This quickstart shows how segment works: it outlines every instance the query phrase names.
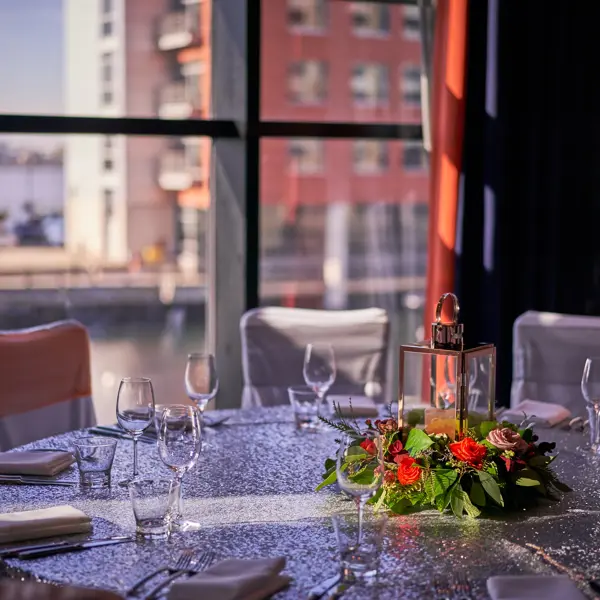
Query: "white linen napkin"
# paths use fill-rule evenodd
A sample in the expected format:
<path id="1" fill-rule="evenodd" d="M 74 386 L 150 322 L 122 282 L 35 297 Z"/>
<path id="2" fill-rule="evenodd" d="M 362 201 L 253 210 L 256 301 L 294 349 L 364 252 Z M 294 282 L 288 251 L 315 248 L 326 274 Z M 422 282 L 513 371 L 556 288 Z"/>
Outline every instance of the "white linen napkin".
<path id="1" fill-rule="evenodd" d="M 63 471 L 76 461 L 74 457 L 70 452 L 49 452 L 20 451 L 16 452 L 4 452 L 0 453 L 0 474 L 36 475 L 47 476 L 53 476 Z"/>
<path id="2" fill-rule="evenodd" d="M 263 600 L 290 584 L 291 578 L 280 573 L 285 566 L 285 557 L 249 560 L 233 559 L 227 559 L 211 567 L 205 571 L 189 579 L 175 582 L 168 595 L 168 600 L 196 600 L 200 598 L 204 600 Z"/>
<path id="3" fill-rule="evenodd" d="M 378 407 L 376 403 L 372 398 L 365 396 L 333 395 L 328 395 L 327 399 L 331 402 L 340 407 L 341 414 L 346 417 L 378 417 Z"/>
<path id="4" fill-rule="evenodd" d="M 559 404 L 543 402 L 526 399 L 517 405 L 502 413 L 501 418 L 512 421 L 516 419 L 523 420 L 523 412 L 529 417 L 535 415 L 536 418 L 532 420 L 540 424 L 546 423 L 549 428 L 571 417 L 571 411 Z"/>
<path id="5" fill-rule="evenodd" d="M 69 505 L 61 505 L 43 509 L 0 514 L 0 545 L 25 540 L 69 534 L 88 532 L 92 530 L 91 519 L 81 511 Z"/>
<path id="6" fill-rule="evenodd" d="M 498 576 L 490 577 L 487 581 L 487 588 L 492 600 L 585 600 L 585 597 L 567 576 L 541 576 L 518 575 L 514 576 Z"/>

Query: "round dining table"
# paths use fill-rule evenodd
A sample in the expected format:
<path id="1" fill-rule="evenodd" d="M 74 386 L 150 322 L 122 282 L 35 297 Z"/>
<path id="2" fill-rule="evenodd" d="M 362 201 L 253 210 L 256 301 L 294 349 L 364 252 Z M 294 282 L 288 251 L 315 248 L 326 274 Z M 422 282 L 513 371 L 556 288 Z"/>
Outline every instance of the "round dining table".
<path id="1" fill-rule="evenodd" d="M 201 522 L 200 531 L 172 534 L 168 540 L 139 541 L 30 560 L 8 559 L 0 563 L 4 576 L 106 589 L 122 594 L 141 577 L 170 562 L 184 548 L 214 551 L 219 558 L 286 557 L 285 573 L 294 578 L 290 586 L 274 597 L 281 600 L 306 598 L 310 590 L 339 571 L 336 539 L 331 518 L 336 513 L 356 510 L 353 504 L 331 488 L 314 492 L 321 479 L 323 460 L 334 453 L 336 432 L 310 433 L 296 431 L 290 406 L 211 412 L 211 416 L 229 416 L 229 421 L 211 430 L 196 467 L 186 475 L 183 488 L 185 517 Z M 586 442 L 583 434 L 555 429 L 539 431 L 541 439 L 556 440 L 560 455 L 554 463 L 558 475 L 574 489 L 560 502 L 515 514 L 475 519 L 459 519 L 433 510 L 389 518 L 378 580 L 366 587 L 351 586 L 343 598 L 437 599 L 439 584 L 461 574 L 471 583 L 465 598 L 487 599 L 486 579 L 493 574 L 557 574 L 557 570 L 525 546 L 528 542 L 543 548 L 554 560 L 591 578 L 600 577 L 600 463 L 581 447 Z M 0 485 L 0 512 L 24 511 L 62 504 L 72 505 L 92 517 L 94 538 L 135 532 L 135 523 L 127 490 L 115 484 L 107 490 L 85 491 L 77 486 L 62 487 L 15 485 Z M 147 478 L 170 477 L 170 472 L 161 464 L 155 444 L 139 444 L 140 475 Z M 132 468 L 132 442 L 119 439 L 112 474 L 113 483 L 130 475 Z M 22 448 L 70 448 L 71 441 L 82 432 L 71 432 L 35 442 Z M 77 481 L 77 466 L 73 466 L 59 477 Z"/>

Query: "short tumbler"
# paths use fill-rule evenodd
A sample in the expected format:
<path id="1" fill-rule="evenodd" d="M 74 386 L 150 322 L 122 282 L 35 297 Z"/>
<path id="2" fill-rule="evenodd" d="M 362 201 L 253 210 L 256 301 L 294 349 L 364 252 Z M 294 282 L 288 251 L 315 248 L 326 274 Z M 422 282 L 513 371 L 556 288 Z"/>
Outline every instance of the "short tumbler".
<path id="1" fill-rule="evenodd" d="M 73 443 L 75 456 L 79 471 L 80 483 L 81 487 L 91 489 L 111 487 L 111 470 L 114 458 L 117 441 L 114 439 L 108 439 L 104 437 L 94 436 L 84 436 L 76 439 Z"/>
<path id="2" fill-rule="evenodd" d="M 167 537 L 170 533 L 171 514 L 175 508 L 178 498 L 179 482 L 167 480 L 137 480 L 131 481 L 128 486 L 133 510 L 136 522 L 136 533 L 141 537 L 147 539 L 158 539 Z"/>
<path id="3" fill-rule="evenodd" d="M 288 388 L 289 399 L 294 411 L 294 415 L 297 429 L 305 431 L 318 431 L 322 429 L 322 425 L 319 419 L 319 410 L 321 401 L 317 393 L 311 387 L 304 385 L 297 385 Z"/>
<path id="4" fill-rule="evenodd" d="M 384 511 L 376 512 L 365 509 L 362 526 L 362 538 L 359 544 L 359 528 L 358 517 L 355 513 L 346 515 L 337 515 L 332 518 L 337 538 L 340 557 L 342 578 L 345 582 L 354 582 L 358 580 L 369 580 L 375 578 L 378 572 L 380 556 L 387 523 L 387 515 Z"/>

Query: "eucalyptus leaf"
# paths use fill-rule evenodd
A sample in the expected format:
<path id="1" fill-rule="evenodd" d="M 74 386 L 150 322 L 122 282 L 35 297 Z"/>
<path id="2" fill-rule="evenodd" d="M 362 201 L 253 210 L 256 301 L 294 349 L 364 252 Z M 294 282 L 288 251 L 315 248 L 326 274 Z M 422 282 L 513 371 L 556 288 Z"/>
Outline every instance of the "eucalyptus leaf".
<path id="1" fill-rule="evenodd" d="M 445 494 L 448 489 L 453 485 L 456 480 L 458 475 L 456 471 L 452 469 L 435 469 L 431 471 L 434 481 L 434 496 L 437 497 Z"/>
<path id="2" fill-rule="evenodd" d="M 495 502 L 501 506 L 504 506 L 504 501 L 502 497 L 500 489 L 495 479 L 488 473 L 484 471 L 478 471 L 478 475 L 482 486 L 485 491 Z"/>
<path id="3" fill-rule="evenodd" d="M 482 507 L 486 504 L 485 494 L 484 490 L 482 486 L 478 481 L 474 481 L 471 488 L 470 493 L 470 500 L 475 504 Z"/>
<path id="4" fill-rule="evenodd" d="M 482 513 L 471 501 L 468 494 L 464 490 L 460 490 L 462 491 L 462 495 L 464 510 L 468 515 L 468 516 L 472 518 L 476 518 Z"/>
<path id="5" fill-rule="evenodd" d="M 434 443 L 428 435 L 423 431 L 419 429 L 413 428 L 409 434 L 406 442 L 405 447 L 411 456 L 414 456 L 430 447 Z"/>
<path id="6" fill-rule="evenodd" d="M 460 485 L 453 486 L 450 496 L 450 504 L 452 511 L 457 518 L 462 518 L 464 509 L 464 493 Z"/>

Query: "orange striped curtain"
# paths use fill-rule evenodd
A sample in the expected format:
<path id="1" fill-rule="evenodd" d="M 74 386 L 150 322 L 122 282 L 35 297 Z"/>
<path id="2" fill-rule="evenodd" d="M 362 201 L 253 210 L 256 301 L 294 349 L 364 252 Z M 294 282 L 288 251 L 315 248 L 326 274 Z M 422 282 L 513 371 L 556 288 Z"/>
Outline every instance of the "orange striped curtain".
<path id="1" fill-rule="evenodd" d="M 426 299 L 424 316 L 426 338 L 433 320 L 435 307 L 441 295 L 454 290 L 456 223 L 458 202 L 459 180 L 461 170 L 465 111 L 466 60 L 468 0 L 438 0 L 437 6 L 433 54 L 433 72 L 431 182 Z"/>

